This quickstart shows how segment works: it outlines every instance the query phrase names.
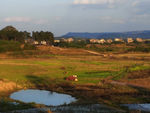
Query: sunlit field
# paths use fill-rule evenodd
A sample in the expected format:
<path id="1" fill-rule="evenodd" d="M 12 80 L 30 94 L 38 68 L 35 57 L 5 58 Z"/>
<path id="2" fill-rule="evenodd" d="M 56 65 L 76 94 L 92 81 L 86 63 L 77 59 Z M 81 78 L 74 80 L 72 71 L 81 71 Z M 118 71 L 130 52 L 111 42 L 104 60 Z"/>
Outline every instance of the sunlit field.
<path id="1" fill-rule="evenodd" d="M 103 78 L 112 77 L 112 79 L 122 78 L 124 76 L 129 72 L 140 70 L 148 69 L 150 68 L 150 64 L 147 60 L 143 60 L 127 59 L 121 56 L 117 56 L 116 58 L 106 58 L 99 56 L 60 56 L 56 55 L 55 56 L 51 56 L 51 57 L 46 59 L 42 58 L 38 58 L 20 59 L 1 59 L 0 62 L 0 78 L 2 79 L 6 79 L 14 81 L 21 81 L 23 82 L 28 81 L 28 76 L 32 76 L 43 77 L 54 79 L 59 82 L 61 81 L 65 81 L 65 77 L 72 75 L 77 75 L 79 80 L 76 84 L 93 83 L 98 84 Z M 140 55 L 135 55 L 136 58 L 138 56 L 143 57 L 143 54 Z"/>

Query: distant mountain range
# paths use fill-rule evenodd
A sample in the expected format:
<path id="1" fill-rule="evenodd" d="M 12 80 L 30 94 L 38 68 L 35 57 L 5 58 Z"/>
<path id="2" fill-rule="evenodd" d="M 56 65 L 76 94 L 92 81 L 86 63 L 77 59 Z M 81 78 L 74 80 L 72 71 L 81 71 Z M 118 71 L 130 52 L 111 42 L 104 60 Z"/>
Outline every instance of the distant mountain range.
<path id="1" fill-rule="evenodd" d="M 111 39 L 116 38 L 126 38 L 130 37 L 135 38 L 139 38 L 137 37 L 143 38 L 145 39 L 150 38 L 150 30 L 147 30 L 143 31 L 137 31 L 123 32 L 110 32 L 96 33 L 81 32 L 70 32 L 63 36 L 61 37 L 66 38 L 72 37 L 75 38 L 94 38 L 98 39 L 101 38 L 106 38 L 104 39 L 109 38 L 113 38 Z"/>

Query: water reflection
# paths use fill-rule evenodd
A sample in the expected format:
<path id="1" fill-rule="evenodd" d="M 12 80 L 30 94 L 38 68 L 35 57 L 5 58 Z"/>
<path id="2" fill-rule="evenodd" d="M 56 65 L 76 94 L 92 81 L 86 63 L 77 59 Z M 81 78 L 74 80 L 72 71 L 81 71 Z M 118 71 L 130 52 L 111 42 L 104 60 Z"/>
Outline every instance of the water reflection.
<path id="1" fill-rule="evenodd" d="M 122 105 L 128 107 L 129 110 L 137 110 L 150 112 L 150 104 L 124 104 Z"/>
<path id="2" fill-rule="evenodd" d="M 28 90 L 22 90 L 18 92 L 16 92 L 12 94 L 11 94 L 10 98 L 12 99 L 21 101 L 27 103 L 34 102 L 38 104 L 43 104 L 49 106 L 56 106 L 66 104 L 70 104 L 71 102 L 75 102 L 76 100 L 75 98 L 69 95 L 63 94 L 61 94 L 54 92 L 42 90 L 34 90 L 30 89 Z"/>

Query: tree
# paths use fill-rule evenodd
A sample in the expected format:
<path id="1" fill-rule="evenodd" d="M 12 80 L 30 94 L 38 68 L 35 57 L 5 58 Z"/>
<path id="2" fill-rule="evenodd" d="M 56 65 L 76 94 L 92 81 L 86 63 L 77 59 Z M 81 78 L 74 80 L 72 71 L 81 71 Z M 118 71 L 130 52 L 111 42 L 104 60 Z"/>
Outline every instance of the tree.
<path id="1" fill-rule="evenodd" d="M 4 28 L 0 31 L 0 39 L 3 40 L 10 40 L 17 41 L 23 43 L 24 43 L 24 40 L 31 35 L 29 34 L 31 33 L 25 32 L 27 31 L 21 32 L 20 32 L 15 28 L 11 26 L 8 26 Z"/>
<path id="2" fill-rule="evenodd" d="M 37 41 L 39 42 L 44 41 L 46 41 L 48 45 L 53 45 L 54 41 L 54 38 L 53 33 L 49 32 L 45 32 L 42 31 L 38 32 L 32 32 L 32 38 Z"/>

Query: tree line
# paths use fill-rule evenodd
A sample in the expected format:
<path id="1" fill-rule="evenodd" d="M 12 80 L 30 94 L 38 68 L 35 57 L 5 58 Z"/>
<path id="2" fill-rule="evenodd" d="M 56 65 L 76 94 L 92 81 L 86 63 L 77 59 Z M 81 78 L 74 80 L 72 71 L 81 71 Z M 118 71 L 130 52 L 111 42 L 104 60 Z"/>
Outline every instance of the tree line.
<path id="1" fill-rule="evenodd" d="M 0 31 L 0 40 L 16 41 L 21 42 L 19 43 L 24 43 L 26 39 L 27 40 L 31 40 L 40 42 L 42 41 L 46 41 L 48 45 L 52 45 L 54 41 L 54 37 L 53 33 L 49 32 L 39 31 L 41 32 L 32 32 L 32 34 L 26 31 L 19 31 L 15 28 L 12 26 L 8 26 L 6 27 L 1 30 Z"/>

